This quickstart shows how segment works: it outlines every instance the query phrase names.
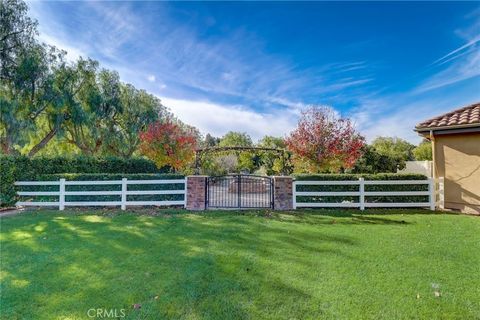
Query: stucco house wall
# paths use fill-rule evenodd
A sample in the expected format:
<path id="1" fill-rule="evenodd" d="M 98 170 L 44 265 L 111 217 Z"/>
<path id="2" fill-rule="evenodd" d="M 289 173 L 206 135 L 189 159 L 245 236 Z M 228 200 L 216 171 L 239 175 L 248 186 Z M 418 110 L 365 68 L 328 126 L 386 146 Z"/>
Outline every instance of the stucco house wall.
<path id="1" fill-rule="evenodd" d="M 437 136 L 433 139 L 434 163 L 434 174 L 436 178 L 441 177 L 445 177 L 445 208 L 461 210 L 462 212 L 480 214 L 480 133 L 473 133 L 469 134 L 443 135 Z"/>
<path id="2" fill-rule="evenodd" d="M 415 130 L 422 136 L 432 142 L 433 168 L 434 178 L 444 177 L 444 208 L 458 210 L 465 213 L 480 214 L 480 101 L 422 122 L 416 126 Z"/>

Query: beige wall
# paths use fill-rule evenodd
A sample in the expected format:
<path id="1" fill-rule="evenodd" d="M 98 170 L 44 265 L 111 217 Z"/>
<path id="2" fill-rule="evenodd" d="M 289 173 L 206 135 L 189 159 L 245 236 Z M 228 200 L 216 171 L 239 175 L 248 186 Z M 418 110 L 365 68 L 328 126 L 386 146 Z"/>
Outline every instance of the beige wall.
<path id="1" fill-rule="evenodd" d="M 480 214 L 480 133 L 441 135 L 434 137 L 434 173 L 435 177 L 445 177 L 445 208 L 450 209 L 457 209 L 463 212 Z"/>
<path id="2" fill-rule="evenodd" d="M 405 173 L 422 174 L 427 176 L 428 177 L 432 177 L 433 172 L 432 169 L 433 165 L 433 161 L 429 161 L 427 160 L 425 161 L 406 161 L 405 164 L 405 168 L 401 170 L 397 169 L 397 173 Z"/>

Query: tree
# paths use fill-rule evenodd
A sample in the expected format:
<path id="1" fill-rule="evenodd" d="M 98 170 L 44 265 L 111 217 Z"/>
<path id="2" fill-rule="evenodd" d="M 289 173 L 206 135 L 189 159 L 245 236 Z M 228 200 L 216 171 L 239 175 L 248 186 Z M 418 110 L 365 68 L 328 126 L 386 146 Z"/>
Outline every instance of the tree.
<path id="1" fill-rule="evenodd" d="M 237 146 L 246 147 L 252 147 L 253 143 L 251 137 L 246 133 L 230 131 L 221 138 L 219 143 L 219 147 L 239 147 Z M 254 154 L 248 151 L 239 151 L 234 153 L 237 158 L 237 166 L 236 171 L 242 171 L 253 172 L 255 169 Z M 232 163 L 231 159 L 229 159 L 228 163 Z M 232 154 L 232 151 L 227 153 Z M 222 161 L 219 162 L 222 163 Z"/>
<path id="2" fill-rule="evenodd" d="M 376 150 L 379 154 L 391 156 L 400 159 L 404 161 L 408 161 L 413 160 L 413 150 L 415 147 L 414 145 L 403 139 L 396 137 L 377 137 L 371 144 Z"/>
<path id="3" fill-rule="evenodd" d="M 333 110 L 327 107 L 319 107 L 313 106 L 303 112 L 296 128 L 286 139 L 286 144 L 288 148 L 294 155 L 295 171 L 312 173 L 326 171 L 338 172 L 343 169 L 353 167 L 358 158 L 361 156 L 362 148 L 365 144 L 364 139 L 355 129 L 351 121 L 346 118 L 341 118 L 336 115 Z"/>
<path id="4" fill-rule="evenodd" d="M 56 80 L 56 73 L 65 66 L 64 57 L 65 53 L 53 47 L 40 44 L 33 44 L 17 58 L 16 68 L 10 74 L 11 79 L 2 79 L 1 90 L 1 107 L 0 138 L 3 152 L 7 154 L 17 153 L 20 148 L 29 146 L 25 152 L 32 156 L 44 147 L 56 134 L 58 130 L 57 124 L 45 132 L 45 125 L 54 121 L 58 123 L 62 122 L 61 116 L 64 105 L 61 91 L 66 84 Z M 27 140 L 28 132 L 35 132 L 37 138 L 35 142 Z"/>
<path id="5" fill-rule="evenodd" d="M 220 138 L 212 136 L 211 134 L 207 133 L 204 140 L 201 144 L 202 147 L 205 148 L 209 148 L 218 146 L 220 142 Z"/>
<path id="6" fill-rule="evenodd" d="M 26 142 L 26 132 L 33 127 L 35 112 L 31 113 L 31 109 L 35 109 L 37 94 L 40 85 L 38 78 L 48 83 L 49 77 L 45 76 L 50 71 L 47 61 L 49 57 L 46 47 L 38 44 L 34 38 L 38 34 L 36 21 L 27 16 L 28 8 L 24 1 L 10 0 L 1 0 L 0 5 L 0 120 L 0 144 L 3 153 L 8 154 L 18 153 L 17 146 Z"/>
<path id="7" fill-rule="evenodd" d="M 403 169 L 405 166 L 405 162 L 408 161 L 414 160 L 413 151 L 415 147 L 414 145 L 403 139 L 396 137 L 377 137 L 371 144 L 380 155 L 386 156 L 391 158 L 396 161 L 396 165 L 398 169 Z"/>
<path id="8" fill-rule="evenodd" d="M 420 161 L 429 160 L 431 161 L 433 157 L 432 156 L 432 149 L 431 142 L 425 139 L 413 150 L 414 159 Z"/>
<path id="9" fill-rule="evenodd" d="M 0 72 L 0 79 L 5 80 L 12 80 L 18 63 L 18 58 L 23 55 L 31 45 L 35 44 L 35 36 L 38 35 L 37 26 L 38 24 L 36 20 L 32 19 L 27 15 L 28 7 L 25 2 L 16 0 L 2 0 L 0 3 L 0 63 L 1 67 Z"/>
<path id="10" fill-rule="evenodd" d="M 253 145 L 253 143 L 251 137 L 246 133 L 244 133 L 231 131 L 227 133 L 220 139 L 219 146 L 222 147 L 245 146 L 249 147 Z"/>
<path id="11" fill-rule="evenodd" d="M 284 174 L 288 174 L 292 172 L 293 166 L 286 152 L 281 153 L 270 151 L 262 151 L 259 158 L 262 169 L 261 171 L 267 175 Z M 264 136 L 258 143 L 259 147 L 279 149 L 281 150 L 283 149 L 286 151 L 286 144 L 284 139 L 280 137 L 268 136 Z"/>
<path id="12" fill-rule="evenodd" d="M 130 157 L 137 151 L 140 143 L 139 132 L 147 129 L 148 125 L 161 119 L 171 121 L 200 141 L 200 133 L 196 128 L 186 125 L 176 118 L 163 106 L 158 98 L 146 92 L 121 82 L 117 72 L 100 68 L 98 61 L 87 58 L 80 58 L 73 63 L 65 60 L 66 51 L 38 42 L 37 21 L 28 17 L 28 6 L 22 0 L 1 0 L 0 7 L 0 145 L 3 154 L 25 154 L 31 157 L 41 154 L 69 153 L 104 156 L 108 155 Z"/>
<path id="13" fill-rule="evenodd" d="M 196 145 L 196 137 L 186 132 L 177 124 L 170 122 L 161 123 L 160 121 L 149 125 L 146 131 L 140 133 L 140 152 L 148 158 L 155 162 L 158 168 L 169 166 L 175 170 L 185 170 L 192 161 L 194 156 L 194 152 Z"/>
<path id="14" fill-rule="evenodd" d="M 90 59 L 80 59 L 72 65 L 64 63 L 54 70 L 53 86 L 55 89 L 55 97 L 52 101 L 47 101 L 40 115 L 47 120 L 47 126 L 44 131 L 43 138 L 29 151 L 28 155 L 33 156 L 48 144 L 55 136 L 59 135 L 63 137 L 68 128 L 68 124 L 76 124 L 80 125 L 88 122 L 88 118 L 94 116 L 90 113 L 84 111 L 82 97 L 86 95 L 91 95 L 95 80 L 95 73 L 99 63 Z M 85 145 L 81 147 L 72 140 L 67 141 L 74 144 L 87 154 L 92 154 Z"/>
<path id="15" fill-rule="evenodd" d="M 133 86 L 123 84 L 117 72 L 103 69 L 91 78 L 85 90 L 79 96 L 79 107 L 75 121 L 66 122 L 67 139 L 70 143 L 74 144 L 86 154 L 93 155 L 110 155 L 124 157 L 130 157 L 137 148 L 139 143 L 139 132 L 146 129 L 149 124 L 158 120 L 162 112 L 167 110 L 161 104 L 159 99 L 141 90 L 137 90 Z"/>
<path id="16" fill-rule="evenodd" d="M 120 101 L 122 110 L 114 119 L 110 124 L 108 128 L 108 138 L 105 144 L 107 150 L 104 150 L 104 153 L 124 157 L 131 157 L 133 153 L 137 150 L 140 141 L 138 133 L 147 129 L 150 124 L 160 119 L 166 119 L 169 113 L 158 98 L 150 94 L 143 90 L 139 90 L 129 84 L 126 85 L 122 84 L 121 87 Z"/>
<path id="17" fill-rule="evenodd" d="M 354 167 L 349 171 L 352 173 L 396 173 L 398 168 L 398 159 L 391 156 L 379 154 L 374 147 L 370 145 L 365 145 L 362 151 L 362 155 L 356 162 Z"/>

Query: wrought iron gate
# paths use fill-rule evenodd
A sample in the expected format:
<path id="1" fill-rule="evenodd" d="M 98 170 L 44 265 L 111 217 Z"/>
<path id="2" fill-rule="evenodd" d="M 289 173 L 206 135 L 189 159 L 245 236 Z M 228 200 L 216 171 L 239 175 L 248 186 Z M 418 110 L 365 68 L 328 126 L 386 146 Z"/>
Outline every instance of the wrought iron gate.
<path id="1" fill-rule="evenodd" d="M 209 208 L 273 208 L 273 194 L 272 179 L 264 176 L 246 175 L 226 175 L 228 176 L 208 177 L 207 182 L 206 203 Z"/>

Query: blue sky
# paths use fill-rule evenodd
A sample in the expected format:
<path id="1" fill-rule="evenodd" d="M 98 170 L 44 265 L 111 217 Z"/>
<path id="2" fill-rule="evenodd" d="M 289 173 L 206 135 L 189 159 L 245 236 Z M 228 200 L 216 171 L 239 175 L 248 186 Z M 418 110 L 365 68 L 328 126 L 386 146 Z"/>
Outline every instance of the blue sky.
<path id="1" fill-rule="evenodd" d="M 86 56 L 99 60 L 105 67 L 117 70 L 123 80 L 157 95 L 183 121 L 196 126 L 204 133 L 208 132 L 219 136 L 230 130 L 246 131 L 256 140 L 266 134 L 284 136 L 294 127 L 301 110 L 312 104 L 327 105 L 354 120 L 358 129 L 370 140 L 380 135 L 398 136 L 413 142 L 420 140 L 412 130 L 416 123 L 430 117 L 480 100 L 480 7 L 478 2 L 388 2 L 177 2 L 36 2 L 30 2 L 31 15 L 39 20 L 40 37 L 43 41 L 67 50 L 69 59 Z"/>

